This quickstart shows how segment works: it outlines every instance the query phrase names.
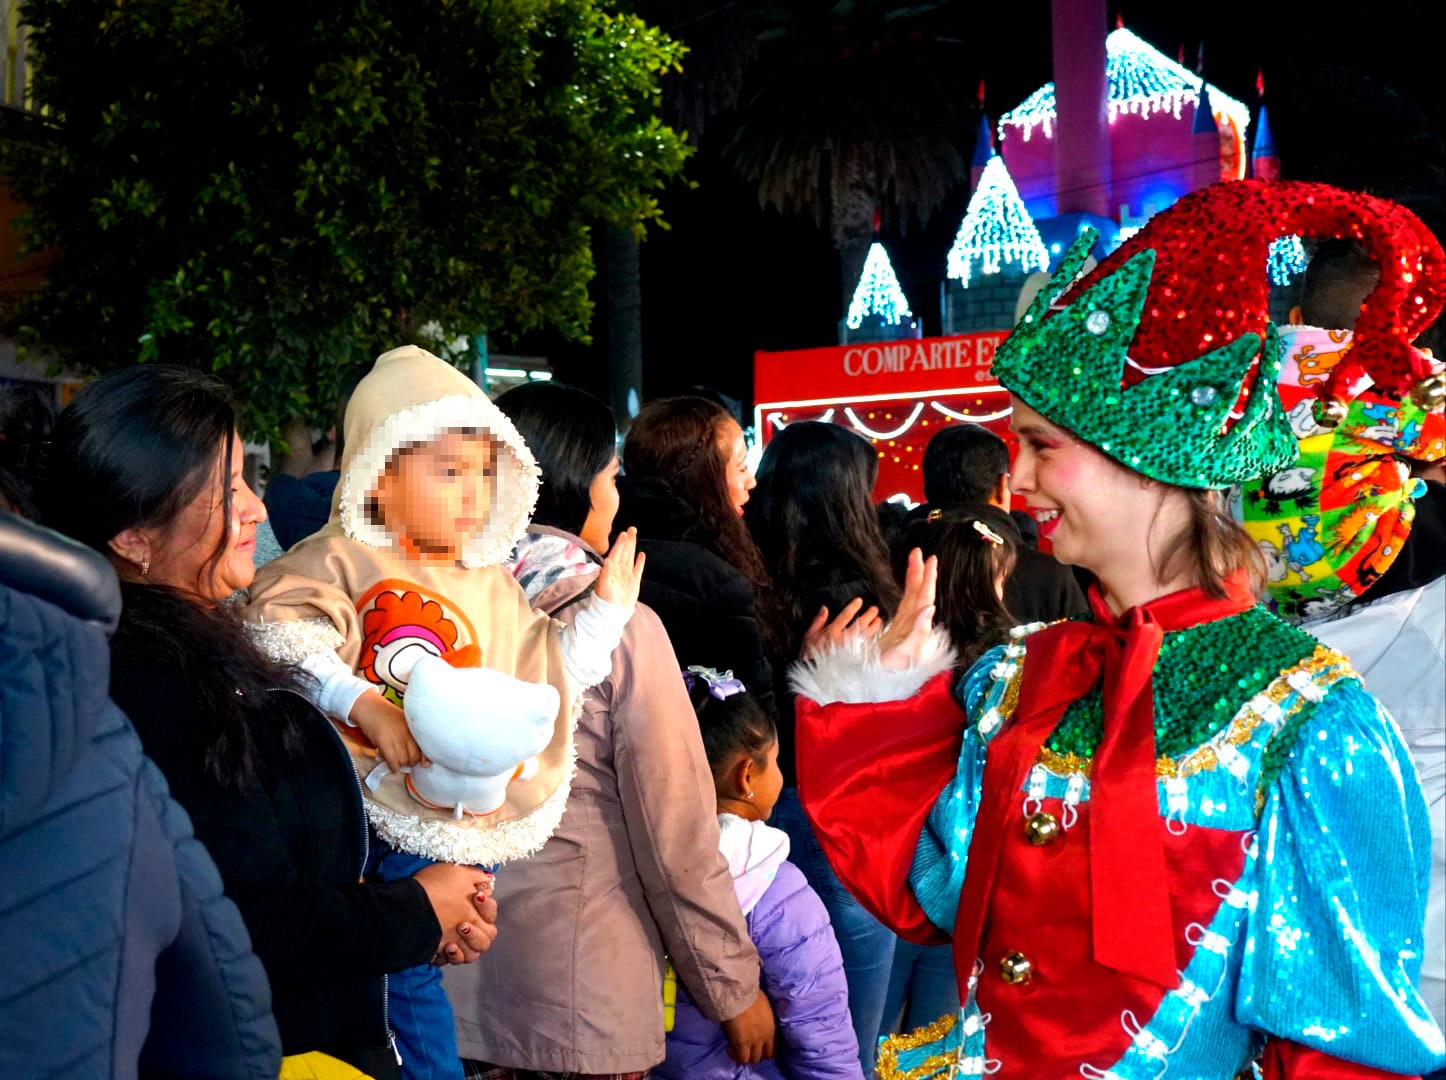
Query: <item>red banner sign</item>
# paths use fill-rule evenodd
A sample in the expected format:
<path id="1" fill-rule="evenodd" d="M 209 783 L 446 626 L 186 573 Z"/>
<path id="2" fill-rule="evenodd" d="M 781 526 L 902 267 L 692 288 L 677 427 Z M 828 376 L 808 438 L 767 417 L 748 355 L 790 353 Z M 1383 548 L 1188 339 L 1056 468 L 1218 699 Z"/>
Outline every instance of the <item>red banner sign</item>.
<path id="1" fill-rule="evenodd" d="M 755 399 L 760 405 L 877 395 L 896 395 L 996 385 L 989 371 L 997 346 L 1006 338 L 1007 332 L 989 332 L 942 337 L 775 352 L 755 352 Z"/>
<path id="2" fill-rule="evenodd" d="M 878 453 L 880 468 L 875 494 L 881 500 L 903 493 L 915 501 L 923 501 L 921 466 L 923 449 L 934 432 L 953 423 L 978 423 L 992 428 L 1012 443 L 1009 396 L 989 371 L 995 351 L 1007 334 L 1001 331 L 944 337 L 755 354 L 755 428 L 764 445 L 791 422 L 817 420 L 845 425 L 870 441 Z"/>

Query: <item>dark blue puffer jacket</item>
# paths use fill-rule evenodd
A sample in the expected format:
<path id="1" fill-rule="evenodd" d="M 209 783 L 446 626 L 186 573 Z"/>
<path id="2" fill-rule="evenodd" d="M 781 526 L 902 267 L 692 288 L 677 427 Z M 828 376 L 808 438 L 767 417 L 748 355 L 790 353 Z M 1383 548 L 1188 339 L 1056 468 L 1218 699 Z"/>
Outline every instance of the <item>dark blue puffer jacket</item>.
<path id="1" fill-rule="evenodd" d="M 127 721 L 108 697 L 109 637 L 121 602 L 112 571 L 99 555 L 0 511 L 0 885 L 0 1076 L 76 1080 L 145 1077 L 275 1079 L 280 1067 L 280 1045 L 267 982 L 237 910 L 224 896 L 218 873 Z"/>

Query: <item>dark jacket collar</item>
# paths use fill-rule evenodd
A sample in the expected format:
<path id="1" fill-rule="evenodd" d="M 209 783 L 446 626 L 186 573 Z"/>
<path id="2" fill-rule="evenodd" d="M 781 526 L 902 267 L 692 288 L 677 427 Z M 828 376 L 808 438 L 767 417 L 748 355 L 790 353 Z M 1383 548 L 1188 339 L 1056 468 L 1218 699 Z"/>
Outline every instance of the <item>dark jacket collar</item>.
<path id="1" fill-rule="evenodd" d="M 643 541 L 700 541 L 696 534 L 699 524 L 699 514 L 663 481 L 649 477 L 619 477 L 620 506 L 614 528 L 616 532 L 629 527 L 636 527 Z"/>
<path id="2" fill-rule="evenodd" d="M 108 634 L 114 630 L 121 611 L 121 597 L 115 573 L 103 555 L 60 534 L 27 521 L 13 514 L 0 511 L 0 583 L 55 605 L 74 617 L 100 625 Z"/>

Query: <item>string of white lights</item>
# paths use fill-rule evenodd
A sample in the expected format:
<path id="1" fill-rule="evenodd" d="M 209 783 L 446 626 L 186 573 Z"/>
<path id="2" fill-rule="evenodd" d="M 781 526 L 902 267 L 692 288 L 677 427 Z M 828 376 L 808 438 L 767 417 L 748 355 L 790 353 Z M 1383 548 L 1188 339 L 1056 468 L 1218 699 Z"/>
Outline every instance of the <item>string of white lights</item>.
<path id="1" fill-rule="evenodd" d="M 883 246 L 875 241 L 868 252 L 860 280 L 853 295 L 847 317 L 847 326 L 851 329 L 860 329 L 865 318 L 876 316 L 886 325 L 896 325 L 913 315 Z"/>
<path id="2" fill-rule="evenodd" d="M 1156 49 L 1127 29 L 1119 27 L 1106 37 L 1108 98 L 1108 118 L 1112 123 L 1119 114 L 1134 114 L 1145 118 L 1156 112 L 1168 112 L 1179 120 L 1183 104 L 1198 105 L 1201 78 Z M 1035 127 L 1040 127 L 1046 137 L 1052 137 L 1057 114 L 1054 83 L 1050 81 L 1014 109 L 1002 115 L 999 122 L 1001 128 L 1007 125 L 1017 128 L 1025 141 L 1029 140 Z M 1207 85 L 1210 110 L 1214 113 L 1228 115 L 1238 132 L 1244 132 L 1250 121 L 1249 107 L 1215 87 Z"/>
<path id="3" fill-rule="evenodd" d="M 925 403 L 921 401 L 916 404 L 903 424 L 891 431 L 875 431 L 862 421 L 852 408 L 845 407 L 844 412 L 851 425 L 862 434 L 872 439 L 886 440 L 895 439 L 911 428 L 922 412 L 924 408 Z"/>
<path id="4" fill-rule="evenodd" d="M 982 275 L 998 274 L 1005 265 L 1017 266 L 1026 272 L 1045 270 L 1050 262 L 1049 253 L 1001 157 L 995 155 L 984 167 L 946 261 L 947 276 L 967 287 L 976 270 Z"/>
<path id="5" fill-rule="evenodd" d="M 767 416 L 767 422 L 776 430 L 781 431 L 794 423 L 801 422 L 799 419 L 789 420 L 782 419 L 786 415 L 780 412 L 770 412 Z M 806 422 L 818 422 L 827 423 L 833 420 L 836 410 L 831 407 L 823 413 Z"/>
<path id="6" fill-rule="evenodd" d="M 1002 419 L 1012 414 L 1012 407 L 991 413 L 971 414 L 955 411 L 937 402 L 929 402 L 930 406 L 941 415 L 957 420 L 972 423 L 983 424 Z"/>

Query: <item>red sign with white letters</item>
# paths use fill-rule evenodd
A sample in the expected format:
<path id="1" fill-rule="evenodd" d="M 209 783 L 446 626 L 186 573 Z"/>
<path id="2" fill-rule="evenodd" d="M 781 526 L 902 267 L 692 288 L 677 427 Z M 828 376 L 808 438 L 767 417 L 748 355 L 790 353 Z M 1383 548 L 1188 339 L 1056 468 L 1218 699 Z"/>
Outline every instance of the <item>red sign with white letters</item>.
<path id="1" fill-rule="evenodd" d="M 764 445 L 780 430 L 795 421 L 818 420 L 845 425 L 871 442 L 879 453 L 880 469 L 875 495 L 880 500 L 902 493 L 914 501 L 923 501 L 920 461 L 929 437 L 940 428 L 957 423 L 978 423 L 993 429 L 1014 446 L 1009 424 L 1010 398 L 991 375 L 992 358 L 1008 332 L 1000 331 L 888 342 L 868 343 L 780 352 L 756 352 L 754 373 L 755 429 Z"/>

